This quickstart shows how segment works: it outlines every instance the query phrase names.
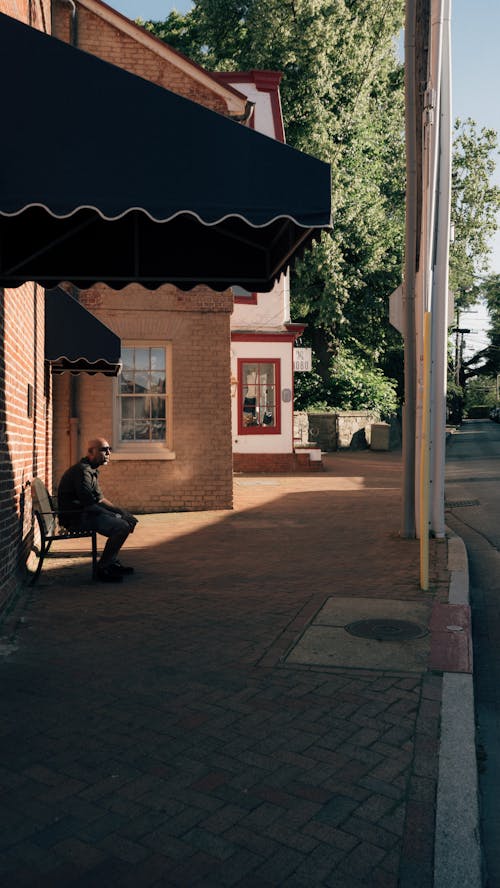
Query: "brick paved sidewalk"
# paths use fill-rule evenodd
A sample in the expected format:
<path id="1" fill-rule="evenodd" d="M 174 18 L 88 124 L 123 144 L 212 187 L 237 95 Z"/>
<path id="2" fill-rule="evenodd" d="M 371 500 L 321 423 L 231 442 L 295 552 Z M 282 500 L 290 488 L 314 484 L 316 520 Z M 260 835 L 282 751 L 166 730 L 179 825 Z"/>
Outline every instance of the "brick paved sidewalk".
<path id="1" fill-rule="evenodd" d="M 325 472 L 285 476 L 235 476 L 235 511 L 143 516 L 122 560 L 136 565 L 136 574 L 117 587 L 89 583 L 89 559 L 69 556 L 66 546 L 47 559 L 38 587 L 28 592 L 14 619 L 0 627 L 2 686 L 0 733 L 0 879 L 2 886 L 237 886 L 241 888 L 274 886 L 431 887 L 441 683 L 439 673 L 377 671 L 359 667 L 291 665 L 287 656 L 329 597 L 422 601 L 447 600 L 446 542 L 431 542 L 431 593 L 419 591 L 418 542 L 399 539 L 401 455 L 365 452 L 329 454 Z"/>

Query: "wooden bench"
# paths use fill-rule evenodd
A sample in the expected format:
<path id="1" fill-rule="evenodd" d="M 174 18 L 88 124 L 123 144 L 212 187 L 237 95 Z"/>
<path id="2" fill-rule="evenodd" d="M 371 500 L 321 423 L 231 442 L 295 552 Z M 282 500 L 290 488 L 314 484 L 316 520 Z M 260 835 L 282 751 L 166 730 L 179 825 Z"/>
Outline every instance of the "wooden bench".
<path id="1" fill-rule="evenodd" d="M 41 542 L 37 568 L 31 580 L 31 585 L 35 584 L 40 574 L 44 560 L 53 542 L 57 541 L 74 540 L 81 538 L 90 538 L 92 542 L 92 578 L 95 578 L 97 570 L 97 540 L 96 531 L 90 531 L 68 530 L 59 523 L 59 513 L 55 508 L 51 497 L 41 478 L 35 478 L 31 484 L 32 499 L 35 516 L 39 526 Z"/>

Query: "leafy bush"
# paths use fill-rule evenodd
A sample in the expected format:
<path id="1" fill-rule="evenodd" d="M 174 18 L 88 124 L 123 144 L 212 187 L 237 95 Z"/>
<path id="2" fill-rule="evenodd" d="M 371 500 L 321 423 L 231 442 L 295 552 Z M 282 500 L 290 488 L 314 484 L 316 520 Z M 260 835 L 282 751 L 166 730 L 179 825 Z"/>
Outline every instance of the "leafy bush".
<path id="1" fill-rule="evenodd" d="M 388 417 L 394 415 L 398 409 L 397 386 L 396 381 L 385 376 L 380 368 L 370 366 L 360 358 L 356 357 L 345 348 L 341 348 L 332 363 L 331 377 L 326 385 L 319 374 L 315 371 L 313 358 L 313 372 L 295 375 L 295 404 L 297 409 L 311 409 L 323 411 L 377 410 L 382 415 Z"/>

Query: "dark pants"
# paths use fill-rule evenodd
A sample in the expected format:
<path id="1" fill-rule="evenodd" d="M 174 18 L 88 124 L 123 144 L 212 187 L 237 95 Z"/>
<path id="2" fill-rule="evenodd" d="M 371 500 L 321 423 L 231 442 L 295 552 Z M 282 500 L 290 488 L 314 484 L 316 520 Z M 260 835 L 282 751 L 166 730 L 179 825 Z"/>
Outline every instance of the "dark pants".
<path id="1" fill-rule="evenodd" d="M 82 530 L 95 530 L 100 534 L 108 538 L 104 549 L 100 559 L 99 566 L 102 568 L 109 566 L 112 562 L 116 560 L 118 553 L 128 537 L 130 530 L 129 524 L 119 515 L 110 511 L 101 510 L 97 511 L 88 510 L 82 513 L 80 525 Z"/>

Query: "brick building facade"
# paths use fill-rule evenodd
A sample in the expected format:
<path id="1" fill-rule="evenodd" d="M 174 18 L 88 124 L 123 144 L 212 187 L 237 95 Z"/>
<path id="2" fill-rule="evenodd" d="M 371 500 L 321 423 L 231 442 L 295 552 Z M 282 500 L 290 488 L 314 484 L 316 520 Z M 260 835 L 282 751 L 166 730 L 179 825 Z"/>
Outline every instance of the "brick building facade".
<path id="1" fill-rule="evenodd" d="M 121 337 L 124 345 L 164 349 L 167 357 L 169 394 L 168 417 L 168 447 L 157 453 L 125 452 L 116 446 L 117 425 L 113 418 L 118 382 L 100 374 L 52 375 L 44 357 L 44 288 L 29 282 L 17 289 L 0 289 L 0 610 L 22 582 L 25 562 L 33 541 L 33 529 L 30 481 L 39 475 L 52 491 L 64 469 L 84 452 L 88 437 L 104 433 L 118 452 L 106 473 L 106 493 L 134 511 L 229 508 L 232 504 L 232 463 L 229 392 L 231 290 L 218 294 L 203 285 L 185 293 L 168 284 L 151 293 L 135 283 L 117 293 L 102 284 L 77 295 L 81 303 Z M 87 0 L 77 3 L 73 18 L 70 4 L 45 0 L 0 0 L 0 12 L 55 36 L 223 114 L 237 117 L 245 114 L 246 99 L 102 3 Z M 117 141 L 127 136 L 125 131 L 102 135 Z M 133 108 L 128 126 L 135 126 Z"/>
<path id="2" fill-rule="evenodd" d="M 117 293 L 101 284 L 79 294 L 80 302 L 120 337 L 125 350 L 166 349 L 167 375 L 167 434 L 164 448 L 154 441 L 141 439 L 125 440 L 120 431 L 120 392 L 124 387 L 125 372 L 118 381 L 100 376 L 80 376 L 73 382 L 64 375 L 54 380 L 54 485 L 68 464 L 80 456 L 73 452 L 71 429 L 77 427 L 80 452 L 84 452 L 86 440 L 98 433 L 107 436 L 115 450 L 105 478 L 107 495 L 134 511 L 194 510 L 232 507 L 232 462 L 229 391 L 230 369 L 230 316 L 233 305 L 232 292 L 217 293 L 202 285 L 185 293 L 168 284 L 152 292 L 135 283 Z M 55 0 L 52 13 L 53 35 L 72 43 L 84 50 L 226 116 L 245 116 L 246 96 L 222 82 L 99 0 L 77 0 L 75 19 L 67 2 Z M 133 108 L 129 119 L 117 139 L 117 151 L 128 126 L 135 127 Z M 147 434 L 144 426 L 138 434 Z"/>

